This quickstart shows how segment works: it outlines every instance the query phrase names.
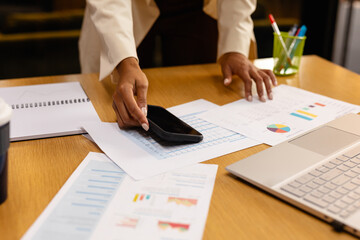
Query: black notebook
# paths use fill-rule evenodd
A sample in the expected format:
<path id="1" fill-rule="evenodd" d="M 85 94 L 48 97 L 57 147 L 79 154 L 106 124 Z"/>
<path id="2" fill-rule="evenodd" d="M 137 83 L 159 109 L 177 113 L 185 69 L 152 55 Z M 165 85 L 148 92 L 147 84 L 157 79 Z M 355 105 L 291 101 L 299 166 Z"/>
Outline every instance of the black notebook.
<path id="1" fill-rule="evenodd" d="M 80 134 L 85 132 L 81 127 L 80 122 L 85 121 L 100 121 L 100 120 L 91 102 L 84 91 L 79 82 L 68 82 L 66 83 L 61 83 L 45 84 L 24 86 L 0 88 L 0 97 L 4 99 L 6 103 L 12 107 L 13 113 L 10 123 L 10 140 L 15 141 L 60 136 L 76 134 Z"/>

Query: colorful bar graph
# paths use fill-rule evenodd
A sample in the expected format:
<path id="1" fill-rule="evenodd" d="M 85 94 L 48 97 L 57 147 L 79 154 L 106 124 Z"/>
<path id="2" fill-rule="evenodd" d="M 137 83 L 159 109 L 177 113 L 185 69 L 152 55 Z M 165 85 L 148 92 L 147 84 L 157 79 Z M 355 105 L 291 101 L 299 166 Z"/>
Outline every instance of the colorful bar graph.
<path id="1" fill-rule="evenodd" d="M 307 120 L 312 121 L 310 120 L 314 120 L 312 118 L 308 117 L 295 113 L 291 113 L 290 115 L 294 116 Z"/>
<path id="2" fill-rule="evenodd" d="M 169 197 L 168 200 L 169 203 L 173 202 L 177 204 L 178 205 L 182 205 L 188 207 L 195 206 L 197 203 L 197 199 L 178 198 L 176 197 Z"/>
<path id="3" fill-rule="evenodd" d="M 178 230 L 180 232 L 185 232 L 189 230 L 190 225 L 188 224 L 176 223 L 161 221 L 159 221 L 158 224 L 159 228 L 164 230 L 168 228 L 175 229 L 173 230 Z"/>
<path id="4" fill-rule="evenodd" d="M 133 202 L 137 202 L 145 200 L 149 200 L 151 196 L 152 195 L 146 194 L 136 194 L 133 199 Z"/>
<path id="5" fill-rule="evenodd" d="M 307 112 L 301 110 L 297 110 L 296 112 L 307 115 L 308 116 L 316 118 L 317 116 L 317 115 Z"/>
<path id="6" fill-rule="evenodd" d="M 136 194 L 133 200 L 133 202 L 136 202 L 139 196 L 139 194 Z"/>
<path id="7" fill-rule="evenodd" d="M 317 103 L 313 103 L 318 106 L 325 107 L 326 105 L 319 103 L 315 102 Z"/>

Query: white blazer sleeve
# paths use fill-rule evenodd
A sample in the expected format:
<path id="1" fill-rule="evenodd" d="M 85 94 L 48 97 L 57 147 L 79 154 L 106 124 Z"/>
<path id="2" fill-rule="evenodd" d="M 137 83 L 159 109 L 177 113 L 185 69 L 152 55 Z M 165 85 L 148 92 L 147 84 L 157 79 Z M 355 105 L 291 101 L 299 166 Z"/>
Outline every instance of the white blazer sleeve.
<path id="1" fill-rule="evenodd" d="M 256 5 L 256 0 L 218 0 L 217 4 L 218 14 L 218 27 L 219 31 L 218 50 L 218 59 L 224 54 L 230 52 L 237 52 L 242 54 L 248 57 L 250 46 L 250 42 L 255 39 L 253 33 L 253 22 L 251 18 L 251 14 L 255 11 Z"/>
<path id="2" fill-rule="evenodd" d="M 124 59 L 131 56 L 137 58 L 136 47 L 133 30 L 132 5 L 132 0 L 87 0 L 87 7 L 89 8 L 90 18 L 98 34 L 100 42 L 100 80 L 101 80 L 108 76 L 119 63 Z"/>

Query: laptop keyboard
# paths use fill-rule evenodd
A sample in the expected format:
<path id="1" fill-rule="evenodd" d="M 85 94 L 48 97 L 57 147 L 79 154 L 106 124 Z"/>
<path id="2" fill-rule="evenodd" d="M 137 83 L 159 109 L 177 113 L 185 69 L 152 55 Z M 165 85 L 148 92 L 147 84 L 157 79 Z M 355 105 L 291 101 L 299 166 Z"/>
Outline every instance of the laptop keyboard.
<path id="1" fill-rule="evenodd" d="M 297 197 L 326 210 L 343 218 L 347 218 L 357 210 L 360 209 L 360 146 L 339 156 L 328 161 L 328 162 L 291 182 L 281 187 L 281 189 Z"/>

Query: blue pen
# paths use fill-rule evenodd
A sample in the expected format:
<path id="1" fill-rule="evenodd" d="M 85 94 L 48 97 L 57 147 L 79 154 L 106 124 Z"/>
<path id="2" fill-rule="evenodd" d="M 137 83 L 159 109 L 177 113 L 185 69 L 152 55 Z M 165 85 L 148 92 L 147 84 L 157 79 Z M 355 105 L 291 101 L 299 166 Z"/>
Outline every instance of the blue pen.
<path id="1" fill-rule="evenodd" d="M 298 39 L 294 39 L 294 40 L 290 46 L 289 48 L 290 58 L 292 59 L 294 55 L 295 51 L 297 47 L 300 42 Z M 302 25 L 300 29 L 299 28 L 299 32 L 295 35 L 298 37 L 301 37 L 305 36 L 306 30 L 307 32 L 307 27 L 304 25 Z M 285 73 L 288 68 L 289 66 L 286 62 L 285 69 Z"/>
<path id="2" fill-rule="evenodd" d="M 289 36 L 294 36 L 295 35 L 298 28 L 298 25 L 296 24 L 294 24 L 288 32 Z"/>
<path id="3" fill-rule="evenodd" d="M 290 55 L 292 57 L 293 57 L 294 51 L 297 47 L 297 46 L 299 43 L 299 41 L 293 41 L 293 42 L 289 49 Z M 295 36 L 300 37 L 301 37 L 305 36 L 306 30 L 307 32 L 307 27 L 304 25 L 302 25 L 300 29 L 298 34 Z"/>
<path id="4" fill-rule="evenodd" d="M 278 69 L 279 71 L 283 68 L 285 67 L 283 66 L 289 63 L 286 63 L 286 55 L 283 49 L 280 55 L 279 59 L 275 67 L 275 69 Z M 294 24 L 288 32 L 289 37 L 290 36 L 294 36 L 296 33 L 298 29 L 298 25 L 296 24 Z M 291 38 L 287 38 L 285 44 L 288 50 L 290 47 L 292 43 Z"/>

